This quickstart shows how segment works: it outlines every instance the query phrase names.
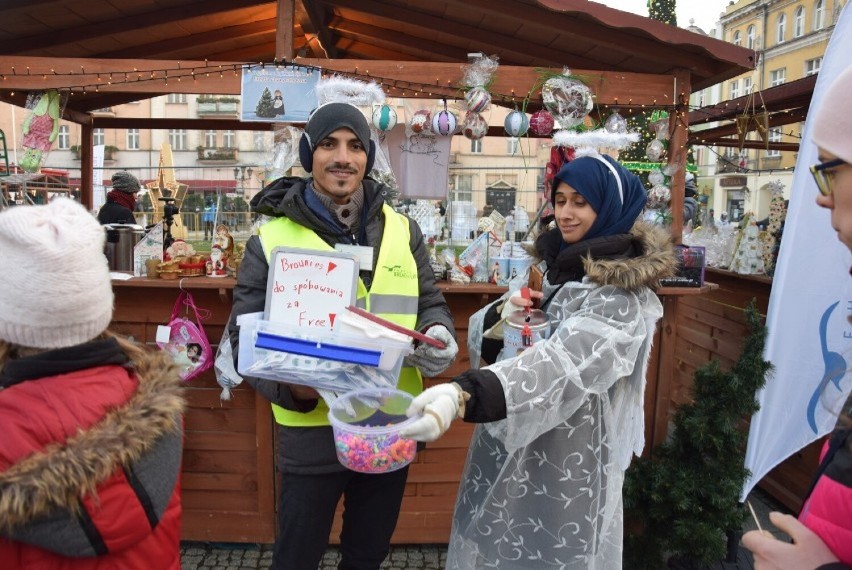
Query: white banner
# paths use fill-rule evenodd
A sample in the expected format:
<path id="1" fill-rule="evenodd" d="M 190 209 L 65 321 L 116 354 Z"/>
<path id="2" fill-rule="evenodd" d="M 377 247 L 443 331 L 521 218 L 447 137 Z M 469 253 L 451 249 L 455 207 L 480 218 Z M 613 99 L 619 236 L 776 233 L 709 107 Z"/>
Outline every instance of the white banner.
<path id="1" fill-rule="evenodd" d="M 105 192 L 103 184 L 104 173 L 103 169 L 105 152 L 105 145 L 93 145 L 93 203 L 94 211 L 96 214 L 105 202 Z"/>
<path id="2" fill-rule="evenodd" d="M 816 147 L 812 141 L 811 122 L 806 122 L 792 182 L 789 207 L 771 292 L 767 317 L 768 335 L 765 356 L 775 367 L 764 389 L 758 394 L 761 410 L 752 417 L 745 465 L 752 473 L 741 492 L 743 501 L 754 486 L 774 467 L 793 453 L 830 432 L 837 421 L 837 412 L 852 387 L 852 328 L 847 319 L 852 311 L 852 281 L 849 274 L 852 257 L 847 247 L 839 242 L 835 231 L 830 226 L 830 212 L 816 205 L 817 188 L 808 168 L 819 161 Z M 827 86 L 852 62 L 852 11 L 847 4 L 840 15 L 826 51 L 811 102 L 808 118 L 819 108 Z"/>

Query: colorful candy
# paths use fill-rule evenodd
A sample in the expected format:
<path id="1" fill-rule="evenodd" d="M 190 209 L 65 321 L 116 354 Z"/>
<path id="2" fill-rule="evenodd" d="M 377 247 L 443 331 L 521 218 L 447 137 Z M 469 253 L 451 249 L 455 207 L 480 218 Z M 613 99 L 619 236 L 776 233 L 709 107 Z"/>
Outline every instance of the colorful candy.
<path id="1" fill-rule="evenodd" d="M 376 435 L 335 430 L 335 444 L 338 458 L 342 465 L 352 470 L 365 473 L 381 473 L 393 471 L 402 468 L 413 460 L 416 452 L 416 442 L 410 439 L 402 438 L 395 434 L 388 434 Z"/>

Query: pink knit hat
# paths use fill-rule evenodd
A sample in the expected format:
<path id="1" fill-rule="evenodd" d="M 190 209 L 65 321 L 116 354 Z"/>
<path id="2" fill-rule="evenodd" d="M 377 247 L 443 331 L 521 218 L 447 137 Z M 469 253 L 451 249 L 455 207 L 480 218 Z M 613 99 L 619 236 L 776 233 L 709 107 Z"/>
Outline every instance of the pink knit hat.
<path id="1" fill-rule="evenodd" d="M 0 324 L 0 339 L 19 346 L 48 349 L 74 346 L 95 338 L 108 327 L 113 313 L 113 295 L 106 256 L 103 251 L 105 238 L 104 228 L 83 206 L 67 198 L 57 198 L 45 206 L 15 206 L 0 212 Z"/>
<path id="2" fill-rule="evenodd" d="M 849 66 L 831 83 L 822 99 L 820 104 L 813 116 L 812 138 L 815 144 L 822 149 L 852 164 L 852 115 L 849 108 L 849 93 L 852 93 L 852 66 Z"/>

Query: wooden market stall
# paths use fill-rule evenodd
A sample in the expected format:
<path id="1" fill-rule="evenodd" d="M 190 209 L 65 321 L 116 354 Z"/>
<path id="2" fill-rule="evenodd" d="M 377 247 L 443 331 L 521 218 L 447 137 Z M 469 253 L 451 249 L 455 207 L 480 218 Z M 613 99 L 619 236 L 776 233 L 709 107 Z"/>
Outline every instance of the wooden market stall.
<path id="1" fill-rule="evenodd" d="M 670 112 L 670 163 L 678 167 L 672 182 L 673 239 L 679 240 L 688 124 L 688 94 L 753 68 L 753 51 L 584 0 L 438 0 L 428 3 L 388 0 L 319 2 L 284 0 L 172 1 L 166 11 L 141 0 L 124 2 L 119 15 L 86 9 L 86 0 L 57 3 L 47 0 L 32 7 L 0 8 L 0 16 L 32 16 L 27 30 L 10 30 L 0 44 L 0 99 L 23 107 L 27 92 L 52 88 L 71 91 L 63 118 L 82 124 L 82 202 L 92 206 L 92 145 L 96 128 L 263 130 L 272 125 L 213 119 L 129 119 L 92 114 L 98 109 L 169 93 L 239 94 L 241 65 L 307 65 L 380 84 L 390 97 L 455 98 L 461 95 L 462 68 L 470 52 L 494 53 L 501 59 L 491 87 L 495 102 L 511 106 L 528 97 L 528 112 L 542 105 L 537 87 L 544 72 L 561 73 L 566 64 L 593 89 L 598 110 L 663 108 Z M 272 542 L 275 531 L 274 427 L 268 405 L 245 386 L 237 389 L 232 400 L 223 402 L 211 371 L 189 385 L 183 477 L 184 539 L 244 542 Z M 394 543 L 441 543 L 448 539 L 452 507 L 472 427 L 458 422 L 445 437 L 420 454 L 413 465 Z M 679 378 L 692 363 L 716 353 L 685 350 L 679 327 L 691 317 L 691 303 L 700 303 L 706 295 L 683 295 L 684 291 L 662 291 L 666 313 L 661 325 L 648 378 L 646 409 L 648 442 L 658 443 L 665 438 L 673 401 L 687 398 Z M 156 326 L 166 322 L 181 282 L 138 278 L 113 282 L 116 294 L 115 329 L 152 343 Z M 211 311 L 205 326 L 212 345 L 220 341 L 230 310 L 232 279 L 183 279 L 199 306 Z M 465 347 L 468 316 L 505 290 L 491 285 L 442 286 L 454 315 L 460 347 Z M 435 382 L 444 380 L 470 366 L 464 349 L 456 363 Z M 703 332 L 713 341 L 727 329 Z M 726 348 L 734 350 L 736 335 L 728 334 Z M 77 20 L 66 18 L 74 6 Z"/>

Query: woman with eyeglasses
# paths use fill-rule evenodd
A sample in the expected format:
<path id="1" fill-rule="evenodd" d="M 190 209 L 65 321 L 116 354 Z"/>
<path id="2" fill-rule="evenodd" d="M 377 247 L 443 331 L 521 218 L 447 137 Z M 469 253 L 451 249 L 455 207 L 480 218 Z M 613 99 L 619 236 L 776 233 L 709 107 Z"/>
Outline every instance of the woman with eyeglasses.
<path id="1" fill-rule="evenodd" d="M 819 466 L 798 519 L 777 512 L 770 514 L 771 523 L 792 538 L 792 543 L 776 539 L 768 532 L 750 531 L 743 536 L 743 544 L 754 553 L 755 569 L 836 570 L 852 568 L 852 397 L 849 397 L 839 412 L 837 428 L 824 446 Z M 849 66 L 829 87 L 820 107 L 813 115 L 813 139 L 818 148 L 819 163 L 810 168 L 819 191 L 816 199 L 817 205 L 831 210 L 831 223 L 841 241 L 852 251 L 852 121 L 848 106 L 849 94 L 852 90 L 852 66 Z"/>

